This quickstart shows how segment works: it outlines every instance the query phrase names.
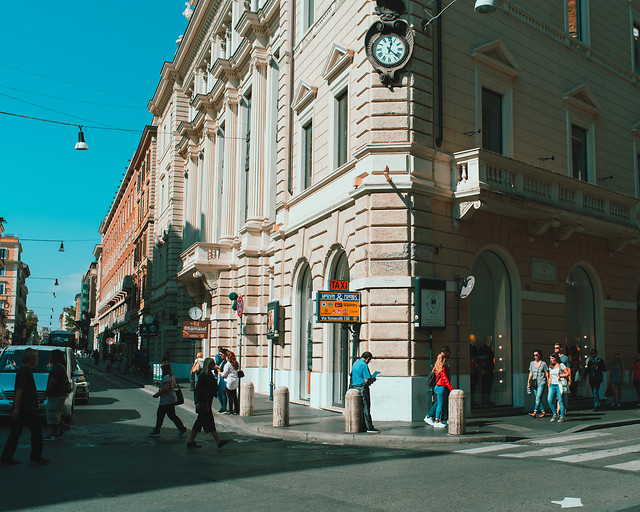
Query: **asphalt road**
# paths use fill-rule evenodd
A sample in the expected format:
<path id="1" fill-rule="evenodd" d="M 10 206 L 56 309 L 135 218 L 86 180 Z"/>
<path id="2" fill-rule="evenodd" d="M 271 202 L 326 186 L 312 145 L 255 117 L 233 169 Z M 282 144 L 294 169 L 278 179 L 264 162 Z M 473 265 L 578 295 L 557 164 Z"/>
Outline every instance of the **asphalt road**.
<path id="1" fill-rule="evenodd" d="M 398 510 L 409 511 L 535 511 L 562 510 L 562 505 L 582 503 L 576 510 L 640 510 L 640 426 L 617 428 L 580 434 L 587 437 L 552 436 L 535 442 L 432 446 L 424 450 L 400 450 L 301 444 L 269 439 L 249 438 L 221 430 L 221 436 L 234 440 L 219 451 L 211 437 L 197 436 L 203 448 L 189 451 L 168 418 L 158 439 L 145 436 L 155 423 L 156 400 L 149 393 L 108 374 L 98 372 L 88 376 L 92 386 L 90 405 L 76 407 L 73 429 L 56 441 L 46 442 L 44 455 L 53 461 L 47 466 L 29 466 L 28 434 L 23 436 L 16 457 L 24 462 L 18 467 L 0 467 L 1 494 L 0 510 L 98 511 L 179 511 L 183 510 L 284 511 Z M 196 416 L 181 406 L 177 412 L 189 428 Z M 7 438 L 8 420 L 0 421 L 0 442 Z"/>

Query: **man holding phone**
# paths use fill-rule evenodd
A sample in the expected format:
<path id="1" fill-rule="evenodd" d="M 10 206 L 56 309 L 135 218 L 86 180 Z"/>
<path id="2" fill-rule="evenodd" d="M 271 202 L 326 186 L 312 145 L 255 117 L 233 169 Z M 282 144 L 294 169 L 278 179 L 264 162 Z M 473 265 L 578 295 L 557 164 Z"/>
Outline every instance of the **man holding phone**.
<path id="1" fill-rule="evenodd" d="M 366 428 L 368 433 L 379 433 L 380 431 L 374 427 L 370 413 L 371 407 L 370 392 L 369 388 L 372 383 L 376 381 L 376 377 L 380 372 L 376 372 L 372 377 L 367 364 L 372 360 L 372 354 L 366 350 L 362 355 L 353 365 L 351 375 L 351 382 L 350 389 L 357 389 L 361 392 L 363 399 L 363 409 Z"/>

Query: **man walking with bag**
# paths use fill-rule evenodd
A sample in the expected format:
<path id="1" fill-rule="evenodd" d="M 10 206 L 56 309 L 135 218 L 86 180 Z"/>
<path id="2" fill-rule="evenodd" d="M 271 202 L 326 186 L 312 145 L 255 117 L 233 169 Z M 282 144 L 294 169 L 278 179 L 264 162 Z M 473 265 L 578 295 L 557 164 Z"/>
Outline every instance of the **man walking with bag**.
<path id="1" fill-rule="evenodd" d="M 592 389 L 594 402 L 594 411 L 598 411 L 600 407 L 599 389 L 603 381 L 603 375 L 606 368 L 603 360 L 598 357 L 596 348 L 591 350 L 590 357 L 587 363 L 586 367 L 589 384 Z"/>

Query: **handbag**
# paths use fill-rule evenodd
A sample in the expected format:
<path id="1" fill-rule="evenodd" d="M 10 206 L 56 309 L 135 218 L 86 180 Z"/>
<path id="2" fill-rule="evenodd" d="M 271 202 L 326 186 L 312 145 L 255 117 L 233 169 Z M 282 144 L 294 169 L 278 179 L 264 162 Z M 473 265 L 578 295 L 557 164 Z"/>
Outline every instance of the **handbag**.
<path id="1" fill-rule="evenodd" d="M 174 381 L 175 387 L 174 385 L 174 390 L 176 394 L 176 399 L 175 405 L 180 405 L 184 404 L 184 396 L 181 389 L 178 385 L 174 378 L 173 383 Z"/>
<path id="2" fill-rule="evenodd" d="M 245 376 L 244 372 L 242 370 L 238 370 L 237 372 L 238 376 L 238 378 L 244 378 Z"/>
<path id="3" fill-rule="evenodd" d="M 561 393 L 567 393 L 569 388 L 568 387 L 568 382 L 566 378 L 562 377 L 560 378 L 559 379 L 559 385 Z"/>
<path id="4" fill-rule="evenodd" d="M 605 398 L 606 397 L 610 397 L 612 393 L 611 386 L 611 384 L 609 384 L 606 389 L 604 393 Z"/>

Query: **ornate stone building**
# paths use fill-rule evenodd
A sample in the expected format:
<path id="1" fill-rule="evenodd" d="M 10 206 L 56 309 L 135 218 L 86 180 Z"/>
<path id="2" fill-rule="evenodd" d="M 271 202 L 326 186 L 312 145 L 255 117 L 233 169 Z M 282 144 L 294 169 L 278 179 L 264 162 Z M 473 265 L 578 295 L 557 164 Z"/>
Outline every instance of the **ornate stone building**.
<path id="1" fill-rule="evenodd" d="M 187 364 L 193 345 L 182 340 L 178 327 L 191 306 L 199 306 L 211 329 L 205 352 L 223 344 L 242 354 L 242 367 L 259 392 L 268 392 L 271 382 L 290 387 L 292 399 L 316 407 L 341 408 L 353 356 L 367 349 L 375 355 L 371 367 L 383 373 L 372 391 L 374 419 L 421 419 L 427 407 L 426 376 L 432 356 L 445 344 L 451 346 L 454 384 L 466 390 L 474 405 L 523 405 L 529 356 L 536 347 L 548 353 L 559 340 L 581 361 L 593 346 L 607 359 L 618 349 L 628 360 L 637 349 L 638 292 L 640 288 L 637 205 L 639 194 L 640 126 L 640 4 L 634 1 L 602 4 L 585 0 L 550 1 L 481 1 L 476 14 L 469 2 L 457 2 L 439 14 L 442 2 L 311 0 L 198 1 L 173 60 L 162 67 L 162 77 L 149 107 L 158 131 L 154 252 L 154 296 L 163 346 Z M 316 292 L 327 289 L 333 279 L 350 281 L 350 290 L 361 292 L 361 324 L 350 332 L 340 324 L 318 322 Z M 282 325 L 275 344 L 267 338 L 267 303 L 278 300 Z M 244 298 L 243 330 L 227 296 L 232 290 Z M 472 274 L 476 286 L 465 299 L 459 291 L 465 285 Z"/>

